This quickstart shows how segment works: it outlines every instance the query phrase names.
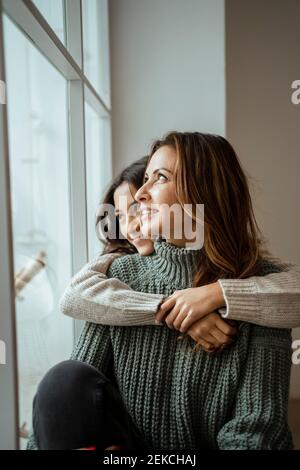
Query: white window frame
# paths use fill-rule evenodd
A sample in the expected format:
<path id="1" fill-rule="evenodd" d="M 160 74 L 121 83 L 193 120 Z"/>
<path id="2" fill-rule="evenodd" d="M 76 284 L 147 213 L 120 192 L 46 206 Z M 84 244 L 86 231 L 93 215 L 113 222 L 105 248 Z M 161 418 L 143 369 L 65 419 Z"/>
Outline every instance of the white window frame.
<path id="1" fill-rule="evenodd" d="M 83 67 L 82 11 L 81 0 L 64 0 L 66 45 L 62 43 L 35 5 L 31 0 L 0 0 L 0 78 L 5 84 L 5 72 L 2 16 L 3 12 L 23 31 L 39 50 L 65 78 L 68 84 L 69 165 L 71 224 L 72 273 L 75 274 L 88 260 L 87 210 L 86 183 L 85 125 L 84 105 L 85 101 L 92 107 L 99 116 L 105 116 L 111 121 L 111 108 L 105 97 L 101 97 L 84 74 Z M 0 272 L 0 340 L 6 343 L 6 364 L 0 364 L 0 449 L 19 449 L 18 385 L 14 287 L 12 225 L 7 119 L 6 112 L 6 105 L 0 103 Z M 76 341 L 82 326 L 82 322 L 74 321 L 74 341 Z M 107 147 L 111 149 L 111 141 Z"/>

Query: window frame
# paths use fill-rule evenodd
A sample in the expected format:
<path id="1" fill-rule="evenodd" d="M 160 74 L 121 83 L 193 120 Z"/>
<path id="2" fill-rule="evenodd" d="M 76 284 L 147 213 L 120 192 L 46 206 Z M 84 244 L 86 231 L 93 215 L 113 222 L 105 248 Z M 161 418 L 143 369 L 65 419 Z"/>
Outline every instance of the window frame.
<path id="1" fill-rule="evenodd" d="M 36 47 L 63 76 L 67 80 L 68 98 L 68 160 L 70 185 L 69 189 L 71 244 L 72 274 L 76 273 L 88 260 L 88 243 L 85 130 L 85 101 L 89 104 L 99 116 L 105 116 L 111 123 L 111 109 L 110 104 L 105 97 L 101 97 L 84 74 L 83 67 L 83 50 L 82 7 L 81 0 L 63 0 L 66 44 L 62 43 L 34 3 L 30 0 L 0 0 L 0 78 L 5 84 L 4 43 L 2 21 L 2 13 L 6 14 Z M 1 277 L 0 290 L 1 303 L 0 324 L 0 339 L 6 343 L 6 365 L 0 364 L 0 386 L 1 390 L 0 401 L 0 449 L 19 449 L 18 377 L 15 314 L 12 223 L 7 119 L 6 112 L 6 105 L 0 103 L 0 202 L 0 261 L 0 273 Z M 74 320 L 74 342 L 78 338 L 83 322 Z M 111 165 L 111 135 L 109 135 L 109 156 Z M 107 10 L 109 1 L 105 0 Z M 104 52 L 109 54 L 109 44 L 107 44 L 108 51 Z M 5 442 L 1 439 L 5 435 Z"/>

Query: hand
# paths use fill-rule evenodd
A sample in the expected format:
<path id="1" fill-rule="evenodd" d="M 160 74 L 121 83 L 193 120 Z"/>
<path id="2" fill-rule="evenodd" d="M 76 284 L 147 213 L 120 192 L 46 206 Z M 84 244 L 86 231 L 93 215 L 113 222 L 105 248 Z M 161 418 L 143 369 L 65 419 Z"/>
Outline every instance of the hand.
<path id="1" fill-rule="evenodd" d="M 216 282 L 204 286 L 185 289 L 184 290 L 176 291 L 163 302 L 162 302 L 156 315 L 156 322 L 157 324 L 161 323 L 163 319 L 168 327 L 172 329 L 174 328 L 182 332 L 186 332 L 191 327 L 193 323 L 214 311 L 226 305 L 220 283 Z"/>
<path id="2" fill-rule="evenodd" d="M 197 343 L 194 347 L 194 351 L 202 347 L 207 352 L 211 353 L 230 345 L 233 341 L 237 333 L 237 328 L 234 321 L 229 322 L 221 318 L 219 314 L 212 312 L 205 317 L 195 322 L 188 330 L 186 334 L 190 336 Z M 183 338 L 183 336 L 178 338 L 178 339 Z"/>

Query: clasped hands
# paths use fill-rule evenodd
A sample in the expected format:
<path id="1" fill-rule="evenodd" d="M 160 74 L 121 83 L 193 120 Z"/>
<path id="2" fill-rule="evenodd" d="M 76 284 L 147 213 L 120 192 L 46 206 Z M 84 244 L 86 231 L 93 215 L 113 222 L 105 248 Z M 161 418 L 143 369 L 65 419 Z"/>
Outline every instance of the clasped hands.
<path id="1" fill-rule="evenodd" d="M 213 353 L 224 348 L 232 343 L 237 333 L 237 327 L 235 321 L 223 319 L 216 310 L 225 306 L 225 301 L 221 287 L 219 283 L 215 282 L 204 286 L 185 289 L 176 291 L 170 296 L 164 299 L 160 305 L 155 317 L 156 324 L 165 323 L 169 328 L 177 330 L 184 334 L 177 339 L 182 339 L 185 335 L 189 335 L 196 343 L 195 350 L 202 348 L 209 353 Z"/>

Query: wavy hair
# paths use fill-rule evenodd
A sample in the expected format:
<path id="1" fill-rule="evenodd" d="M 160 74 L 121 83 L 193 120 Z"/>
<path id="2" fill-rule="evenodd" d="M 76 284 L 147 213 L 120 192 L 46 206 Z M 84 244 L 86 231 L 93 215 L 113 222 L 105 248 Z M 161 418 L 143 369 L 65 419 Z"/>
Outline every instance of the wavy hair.
<path id="1" fill-rule="evenodd" d="M 268 255 L 268 251 L 264 247 L 264 241 L 255 217 L 246 175 L 232 146 L 225 138 L 218 135 L 196 132 L 170 132 L 161 139 L 154 142 L 151 149 L 150 158 L 161 146 L 171 146 L 176 152 L 176 160 L 174 177 L 177 198 L 180 205 L 189 204 L 195 209 L 197 204 L 204 204 L 204 242 L 201 252 L 198 270 L 193 280 L 193 286 L 205 285 L 216 281 L 221 278 L 245 278 L 259 273 L 259 266 L 262 256 Z M 195 210 L 192 217 L 195 221 Z"/>

